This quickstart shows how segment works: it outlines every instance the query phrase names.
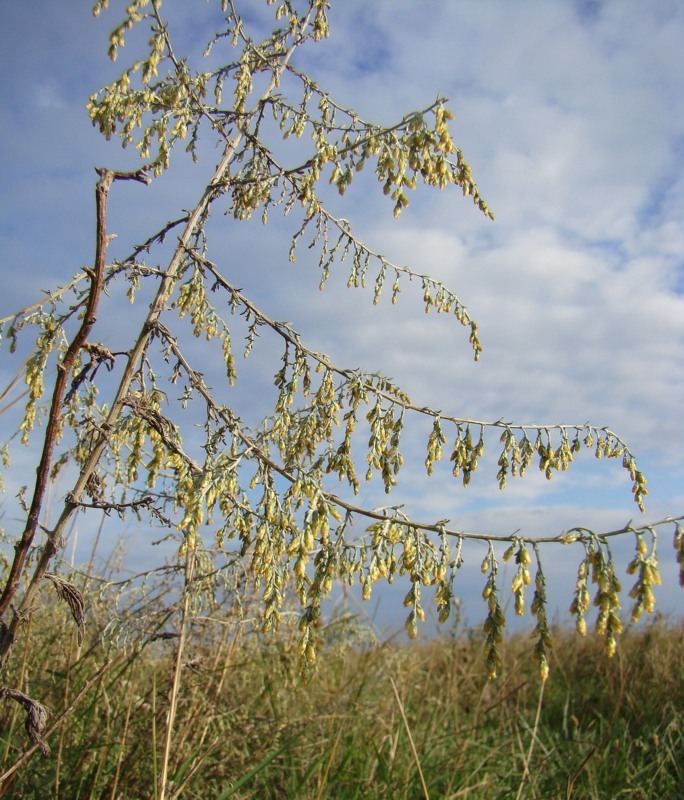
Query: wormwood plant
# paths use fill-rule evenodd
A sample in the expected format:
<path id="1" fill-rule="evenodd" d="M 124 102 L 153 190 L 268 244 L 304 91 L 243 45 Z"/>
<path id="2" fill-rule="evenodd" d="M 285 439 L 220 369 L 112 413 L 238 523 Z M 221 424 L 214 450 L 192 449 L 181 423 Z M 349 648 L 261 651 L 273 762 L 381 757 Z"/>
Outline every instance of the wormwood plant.
<path id="1" fill-rule="evenodd" d="M 636 538 L 632 619 L 654 609 L 653 586 L 659 583 L 655 527 L 672 520 L 679 561 L 684 571 L 684 530 L 675 519 L 600 533 L 578 527 L 552 538 L 503 537 L 454 529 L 446 522 L 416 520 L 396 506 L 368 509 L 354 501 L 362 482 L 378 478 L 389 495 L 402 467 L 401 434 L 409 415 L 430 419 L 425 469 L 448 455 L 454 475 L 467 486 L 486 448 L 498 449 L 498 486 L 525 474 L 535 461 L 546 477 L 568 469 L 579 450 L 592 448 L 597 458 L 619 459 L 630 477 L 635 503 L 643 511 L 647 483 L 625 441 L 608 428 L 589 425 L 533 425 L 459 418 L 416 402 L 386 377 L 337 364 L 300 335 L 292 324 L 273 320 L 233 282 L 227 254 L 209 248 L 209 215 L 226 215 L 232 225 L 258 214 L 265 225 L 275 212 L 293 220 L 289 259 L 294 262 L 302 245 L 319 254 L 322 289 L 334 264 L 347 265 L 350 287 L 371 285 L 375 302 L 386 289 L 395 303 L 405 280 L 421 285 L 425 310 L 450 314 L 465 328 L 476 360 L 482 351 L 477 325 L 453 291 L 439 281 L 394 263 L 357 237 L 350 222 L 330 212 L 321 185 L 332 184 L 342 196 L 360 170 L 372 170 L 398 218 L 419 182 L 441 189 L 456 187 L 486 216 L 493 218 L 448 127 L 452 116 L 443 98 L 384 127 L 341 105 L 297 65 L 297 52 L 328 37 L 328 0 L 269 1 L 277 27 L 263 40 L 253 38 L 244 17 L 249 5 L 235 0 L 215 0 L 207 5 L 221 22 L 196 62 L 178 52 L 160 0 L 133 0 L 110 37 L 109 57 L 116 60 L 132 28 L 147 28 L 147 53 L 89 99 L 88 112 L 102 134 L 136 150 L 143 163 L 128 173 L 99 167 L 95 263 L 35 304 L 2 321 L 11 352 L 20 337 L 38 331 L 24 371 L 29 396 L 19 434 L 23 445 L 33 440 L 37 416 L 45 414 L 35 483 L 25 499 L 26 525 L 16 540 L 0 600 L 0 657 L 4 663 L 46 580 L 67 603 L 83 636 L 84 599 L 77 586 L 52 573 L 73 515 L 137 514 L 179 533 L 178 563 L 184 571 L 184 590 L 176 608 L 177 664 L 169 704 L 165 753 L 168 760 L 187 625 L 198 608 L 211 601 L 213 585 L 221 571 L 239 562 L 263 597 L 262 630 L 277 629 L 286 592 L 293 591 L 301 602 L 300 649 L 304 672 L 313 668 L 323 603 L 335 581 L 360 582 L 366 599 L 377 581 L 405 574 L 408 582 L 406 631 L 413 638 L 424 615 L 421 590 L 432 585 L 440 621 L 447 620 L 454 602 L 454 584 L 469 540 L 485 542 L 486 670 L 494 678 L 501 665 L 499 648 L 505 623 L 495 542 L 509 543 L 502 559 L 514 561 L 515 612 L 522 615 L 528 598 L 536 621 L 534 650 L 542 679 L 547 678 L 550 641 L 540 544 L 576 545 L 581 554 L 572 612 L 583 635 L 592 598 L 599 611 L 596 626 L 610 655 L 620 631 L 620 586 L 609 544 L 611 537 L 631 533 Z M 220 143 L 221 155 L 198 200 L 119 260 L 108 261 L 107 205 L 113 185 L 126 180 L 147 184 L 170 168 L 173 148 L 184 148 L 199 163 L 202 137 Z M 238 418 L 226 387 L 237 382 L 236 352 L 249 357 L 257 337 L 269 334 L 280 343 L 283 358 L 275 370 L 276 399 L 271 414 L 260 424 Z M 97 316 L 124 293 L 138 311 L 138 329 L 116 353 L 98 341 Z M 37 701 L 9 686 L 1 691 L 28 709 L 27 733 L 46 752 L 43 736 L 47 712 Z M 45 508 L 49 481 L 65 464 L 73 467 L 74 483 L 56 507 Z M 211 386 L 204 373 L 211 357 L 223 363 L 223 385 Z M 360 468 L 357 426 L 371 430 Z M 240 317 L 246 332 L 243 346 L 230 337 Z M 187 318 L 194 336 L 206 342 L 200 358 L 187 332 Z M 98 0 L 93 13 L 101 14 L 109 0 Z M 159 780 L 163 795 L 167 763 Z"/>

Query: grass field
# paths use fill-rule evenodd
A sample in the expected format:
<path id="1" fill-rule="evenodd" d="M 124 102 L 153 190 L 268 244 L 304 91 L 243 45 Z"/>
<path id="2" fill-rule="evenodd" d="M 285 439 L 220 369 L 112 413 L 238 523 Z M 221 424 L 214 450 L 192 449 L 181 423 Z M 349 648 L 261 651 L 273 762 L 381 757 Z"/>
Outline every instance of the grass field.
<path id="1" fill-rule="evenodd" d="M 520 635 L 505 640 L 503 673 L 495 682 L 485 679 L 481 633 L 464 630 L 434 640 L 409 644 L 374 639 L 354 618 L 339 617 L 327 626 L 316 672 L 308 682 L 301 681 L 295 631 L 284 626 L 277 637 L 248 634 L 244 625 L 205 619 L 194 622 L 186 648 L 176 725 L 170 749 L 170 797 L 208 800 L 234 798 L 520 798 L 673 798 L 681 797 L 684 784 L 684 636 L 680 627 L 660 621 L 623 635 L 616 657 L 607 659 L 598 640 L 557 629 L 550 678 L 542 687 L 536 674 L 529 637 Z M 91 633 L 107 617 L 105 596 L 90 611 L 87 640 L 78 648 L 74 624 L 64 603 L 54 604 L 28 622 L 26 638 L 14 646 L 12 674 L 21 678 L 15 687 L 51 708 L 46 737 L 52 751 L 48 758 L 36 753 L 19 769 L 11 770 L 28 746 L 22 706 L 6 700 L 0 704 L 1 796 L 23 798 L 154 798 L 157 785 L 173 671 L 175 639 L 162 637 L 140 650 L 132 640 L 115 648 L 104 636 Z"/>

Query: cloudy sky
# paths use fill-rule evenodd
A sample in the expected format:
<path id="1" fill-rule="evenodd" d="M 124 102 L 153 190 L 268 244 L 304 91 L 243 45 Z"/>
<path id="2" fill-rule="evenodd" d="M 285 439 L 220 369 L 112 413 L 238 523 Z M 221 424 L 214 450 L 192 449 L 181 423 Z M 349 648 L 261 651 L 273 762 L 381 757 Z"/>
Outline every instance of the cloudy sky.
<path id="1" fill-rule="evenodd" d="M 290 320 L 314 350 L 330 352 L 339 365 L 384 371 L 404 387 L 417 405 L 429 405 L 456 416 L 529 423 L 607 424 L 627 441 L 649 479 L 646 520 L 684 513 L 684 7 L 678 0 L 516 0 L 375 0 L 332 0 L 331 37 L 298 61 L 341 105 L 354 106 L 361 116 L 389 124 L 444 94 L 455 117 L 453 132 L 497 221 L 487 220 L 457 192 L 417 191 L 398 222 L 372 179 L 358 181 L 335 207 L 373 247 L 389 259 L 438 276 L 458 294 L 480 326 L 484 355 L 474 364 L 464 331 L 452 320 L 423 314 L 420 292 L 407 286 L 398 305 L 372 305 L 372 292 L 346 289 L 346 268 L 338 268 L 325 292 L 319 293 L 317 268 L 304 257 L 294 268 L 287 259 L 292 223 L 277 219 L 268 230 L 252 223 L 219 231 L 214 259 L 227 258 L 226 272 L 273 318 Z M 3 178 L 0 188 L 0 318 L 30 302 L 92 261 L 94 165 L 136 168 L 135 155 L 103 140 L 91 126 L 84 107 L 89 94 L 119 73 L 106 57 L 107 34 L 119 20 L 121 4 L 94 20 L 90 0 L 3 4 L 0 10 L 0 156 Z M 574 525 L 609 531 L 641 516 L 631 498 L 629 476 L 618 466 L 582 457 L 571 471 L 549 483 L 536 473 L 499 491 L 493 469 L 483 469 L 466 492 L 444 469 L 428 480 L 421 469 L 425 442 L 408 441 L 408 464 L 394 499 L 424 521 L 450 517 L 453 527 L 495 533 L 555 534 Z M 119 184 L 112 193 L 110 229 L 119 235 L 120 254 L 194 202 L 216 159 L 211 144 L 195 170 L 183 161 L 151 188 Z M 163 10 L 179 24 L 177 49 L 196 47 L 210 21 L 205 3 L 167 0 Z M 682 612 L 669 526 L 659 545 L 666 585 L 657 593 L 662 609 Z M 461 587 L 469 620 L 479 619 L 479 550 L 473 549 Z M 548 552 L 547 571 L 570 591 L 580 554 Z M 234 402 L 250 404 L 263 372 L 253 358 Z M 279 363 L 264 343 L 266 386 Z M 264 3 L 250 3 L 256 24 L 271 12 Z M 0 371 L 4 386 L 18 365 L 4 358 Z M 386 501 L 370 486 L 361 498 L 372 505 Z M 102 319 L 103 338 L 121 323 Z M 626 561 L 632 541 L 619 552 Z"/>

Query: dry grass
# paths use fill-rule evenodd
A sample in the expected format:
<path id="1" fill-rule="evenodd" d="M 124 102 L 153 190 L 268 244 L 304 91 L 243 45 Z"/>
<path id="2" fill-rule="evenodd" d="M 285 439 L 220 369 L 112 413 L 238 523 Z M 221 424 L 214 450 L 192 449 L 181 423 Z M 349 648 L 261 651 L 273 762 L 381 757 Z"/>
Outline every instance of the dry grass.
<path id="1" fill-rule="evenodd" d="M 464 635 L 411 644 L 370 642 L 351 619 L 339 619 L 325 630 L 328 641 L 312 680 L 301 682 L 295 632 L 285 630 L 277 638 L 246 635 L 233 623 L 190 627 L 169 762 L 168 797 L 175 798 L 475 798 L 676 798 L 684 780 L 684 643 L 681 630 L 660 622 L 624 636 L 615 658 L 607 660 L 598 642 L 558 630 L 552 674 L 541 695 L 526 636 L 506 640 L 502 675 L 496 683 L 485 680 L 481 637 Z M 30 623 L 24 648 L 16 646 L 13 658 L 24 691 L 52 708 L 51 758 L 36 756 L 0 784 L 0 796 L 31 798 L 154 798 L 164 746 L 165 722 L 174 675 L 175 639 L 161 640 L 142 650 L 110 651 L 92 633 L 97 607 L 89 623 L 90 639 L 79 649 L 73 623 L 63 603 Z M 3 771 L 9 770 L 27 746 L 21 709 L 7 700 L 0 708 Z M 90 679 L 90 691 L 79 694 Z"/>

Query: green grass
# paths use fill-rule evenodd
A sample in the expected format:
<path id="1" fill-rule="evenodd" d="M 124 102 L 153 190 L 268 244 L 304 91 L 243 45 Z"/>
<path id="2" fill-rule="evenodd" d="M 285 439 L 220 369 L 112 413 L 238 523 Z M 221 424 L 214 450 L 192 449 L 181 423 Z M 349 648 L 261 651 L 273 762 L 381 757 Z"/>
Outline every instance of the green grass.
<path id="1" fill-rule="evenodd" d="M 408 644 L 373 642 L 349 620 L 339 619 L 323 631 L 327 642 L 319 656 L 318 670 L 306 684 L 300 680 L 296 633 L 286 630 L 274 638 L 245 634 L 233 623 L 193 625 L 171 753 L 172 798 L 312 798 L 408 798 L 432 798 L 617 798 L 677 800 L 684 785 L 684 638 L 680 629 L 660 621 L 624 635 L 614 659 L 605 658 L 600 641 L 557 630 L 551 675 L 543 690 L 536 676 L 529 637 L 520 635 L 505 640 L 503 674 L 494 682 L 486 681 L 479 633 Z M 15 686 L 53 709 L 52 724 L 68 709 L 64 722 L 47 737 L 53 754 L 45 759 L 38 753 L 0 785 L 0 796 L 26 798 L 154 798 L 173 670 L 174 639 L 156 642 L 143 651 L 107 648 L 96 640 L 78 650 L 68 612 L 62 604 L 35 618 L 13 652 L 12 674 L 21 680 Z M 4 773 L 28 747 L 23 710 L 10 700 L 0 703 L 0 751 Z M 116 659 L 75 703 L 81 689 L 111 657 Z M 98 614 L 105 620 L 105 604 L 93 610 L 88 630 L 97 629 Z"/>

